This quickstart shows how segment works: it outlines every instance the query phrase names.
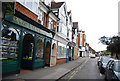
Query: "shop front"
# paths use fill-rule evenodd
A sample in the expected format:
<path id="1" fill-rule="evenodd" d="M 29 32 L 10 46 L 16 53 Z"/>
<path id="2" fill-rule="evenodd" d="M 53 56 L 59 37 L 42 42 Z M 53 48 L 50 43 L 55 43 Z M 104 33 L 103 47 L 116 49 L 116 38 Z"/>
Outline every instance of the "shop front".
<path id="1" fill-rule="evenodd" d="M 50 66 L 55 66 L 56 65 L 57 55 L 57 48 L 58 50 L 57 46 L 57 42 L 54 38 L 52 41 L 52 50 L 51 57 Z"/>
<path id="2" fill-rule="evenodd" d="M 54 37 L 54 39 L 56 43 L 55 43 L 57 47 L 57 49 L 56 53 L 57 51 L 56 56 L 56 64 L 58 64 L 66 62 L 66 58 L 67 58 L 66 52 L 68 40 L 62 37 L 62 34 L 61 34 L 57 32 L 56 33 Z"/>
<path id="3" fill-rule="evenodd" d="M 68 42 L 67 47 L 67 52 L 66 50 L 67 56 L 67 57 L 66 61 L 69 62 L 67 61 L 72 61 L 73 60 L 72 57 L 73 56 L 72 51 L 74 50 L 72 50 L 76 45 L 76 44 L 72 42 Z"/>
<path id="4" fill-rule="evenodd" d="M 19 45 L 20 35 L 20 30 L 16 27 L 17 28 L 11 27 L 7 28 L 6 26 L 5 28 L 6 24 L 3 24 L 1 28 L 2 32 L 2 36 L 1 39 L 2 43 L 0 47 L 1 55 L 0 60 L 2 63 L 2 71 L 3 73 L 14 72 L 18 73 L 20 68 L 19 65 L 19 60 L 18 62 L 19 53 L 18 55 L 19 50 L 18 52 L 19 48 L 18 49 Z"/>
<path id="5" fill-rule="evenodd" d="M 1 39 L 2 43 L 2 46 L 1 44 L 0 49 L 2 56 L 0 59 L 2 63 L 2 73 L 4 74 L 13 73 L 11 72 L 19 73 L 21 69 L 34 69 L 40 67 L 44 67 L 45 65 L 50 66 L 50 60 L 52 44 L 52 39 L 54 35 L 54 32 L 51 31 L 40 24 L 29 18 L 23 14 L 19 12 L 18 12 L 14 15 L 6 15 L 2 24 L 2 29 L 1 27 L 2 35 Z"/>

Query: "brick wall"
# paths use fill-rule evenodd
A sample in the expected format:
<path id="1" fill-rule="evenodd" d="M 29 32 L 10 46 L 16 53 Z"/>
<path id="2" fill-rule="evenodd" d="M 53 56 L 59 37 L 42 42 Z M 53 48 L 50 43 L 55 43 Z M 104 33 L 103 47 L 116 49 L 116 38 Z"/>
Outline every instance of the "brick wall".
<path id="1" fill-rule="evenodd" d="M 47 23 L 46 20 L 47 20 L 46 17 L 46 13 L 44 11 L 44 20 L 43 24 L 45 27 Z"/>
<path id="2" fill-rule="evenodd" d="M 60 64 L 66 62 L 66 58 L 60 58 L 62 59 L 57 59 L 57 64 Z"/>
<path id="3" fill-rule="evenodd" d="M 77 46 L 75 46 L 74 49 L 74 59 L 77 59 L 78 57 L 78 51 L 79 53 L 78 49 L 79 50 Z"/>
<path id="4" fill-rule="evenodd" d="M 38 21 L 38 16 L 29 10 L 19 3 L 17 2 L 15 6 L 16 9 L 29 17 L 36 21 Z"/>
<path id="5" fill-rule="evenodd" d="M 84 42 L 85 44 L 85 34 L 83 34 L 82 42 L 82 46 L 85 47 Z"/>
<path id="6" fill-rule="evenodd" d="M 56 21 L 53 21 L 53 29 L 56 30 L 57 30 L 57 25 L 56 27 L 57 23 Z"/>
<path id="7" fill-rule="evenodd" d="M 80 46 L 80 33 L 78 33 L 78 46 Z"/>

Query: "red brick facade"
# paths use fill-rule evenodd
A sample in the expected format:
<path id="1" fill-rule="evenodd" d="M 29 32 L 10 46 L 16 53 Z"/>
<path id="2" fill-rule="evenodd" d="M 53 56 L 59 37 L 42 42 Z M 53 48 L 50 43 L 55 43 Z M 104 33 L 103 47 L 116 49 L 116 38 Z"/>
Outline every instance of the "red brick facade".
<path id="1" fill-rule="evenodd" d="M 78 31 L 78 46 L 80 46 L 80 33 Z"/>
<path id="2" fill-rule="evenodd" d="M 47 20 L 46 17 L 46 13 L 44 11 L 44 20 L 43 24 L 45 27 L 47 23 L 46 20 Z"/>
<path id="3" fill-rule="evenodd" d="M 60 58 L 62 59 L 57 59 L 57 64 L 60 64 L 66 62 L 66 58 Z"/>
<path id="4" fill-rule="evenodd" d="M 86 42 L 85 38 L 85 34 L 83 34 L 82 42 L 82 46 L 85 47 L 85 40 Z"/>
<path id="5" fill-rule="evenodd" d="M 53 24 L 53 29 L 56 30 L 57 28 L 56 29 L 57 25 L 56 27 L 57 23 L 57 22 L 54 21 Z"/>
<path id="6" fill-rule="evenodd" d="M 15 8 L 19 11 L 31 18 L 36 21 L 38 21 L 38 16 L 26 8 L 22 5 L 20 3 L 16 2 Z"/>

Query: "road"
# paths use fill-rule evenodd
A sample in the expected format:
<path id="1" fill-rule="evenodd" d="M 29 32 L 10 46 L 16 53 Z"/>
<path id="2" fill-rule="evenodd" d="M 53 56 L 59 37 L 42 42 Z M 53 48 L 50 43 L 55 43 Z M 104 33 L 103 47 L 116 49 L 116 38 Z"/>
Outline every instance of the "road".
<path id="1" fill-rule="evenodd" d="M 79 80 L 81 79 L 84 80 L 82 79 L 86 80 L 84 79 L 89 80 L 94 80 L 92 79 L 96 80 L 100 80 L 104 81 L 104 75 L 102 75 L 99 71 L 98 67 L 97 66 L 97 58 L 91 58 L 87 60 L 83 63 L 82 64 L 82 65 L 77 68 L 66 75 L 61 78 L 62 79 L 66 79 L 64 80 L 70 81 L 75 79 L 79 79 Z"/>

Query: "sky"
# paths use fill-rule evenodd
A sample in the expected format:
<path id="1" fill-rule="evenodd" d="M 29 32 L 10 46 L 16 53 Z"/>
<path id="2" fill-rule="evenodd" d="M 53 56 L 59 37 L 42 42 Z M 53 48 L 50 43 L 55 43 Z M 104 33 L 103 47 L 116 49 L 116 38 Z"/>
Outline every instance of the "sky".
<path id="1" fill-rule="evenodd" d="M 89 43 L 90 46 L 97 51 L 107 50 L 106 49 L 106 45 L 101 44 L 98 39 L 103 36 L 107 36 L 110 37 L 116 35 L 117 35 L 118 31 L 118 3 L 120 0 L 54 0 L 57 2 L 65 1 L 67 5 L 67 11 L 71 10 L 72 12 L 72 18 L 73 22 L 78 22 L 79 24 L 79 29 L 85 31 L 86 35 L 86 42 Z"/>

